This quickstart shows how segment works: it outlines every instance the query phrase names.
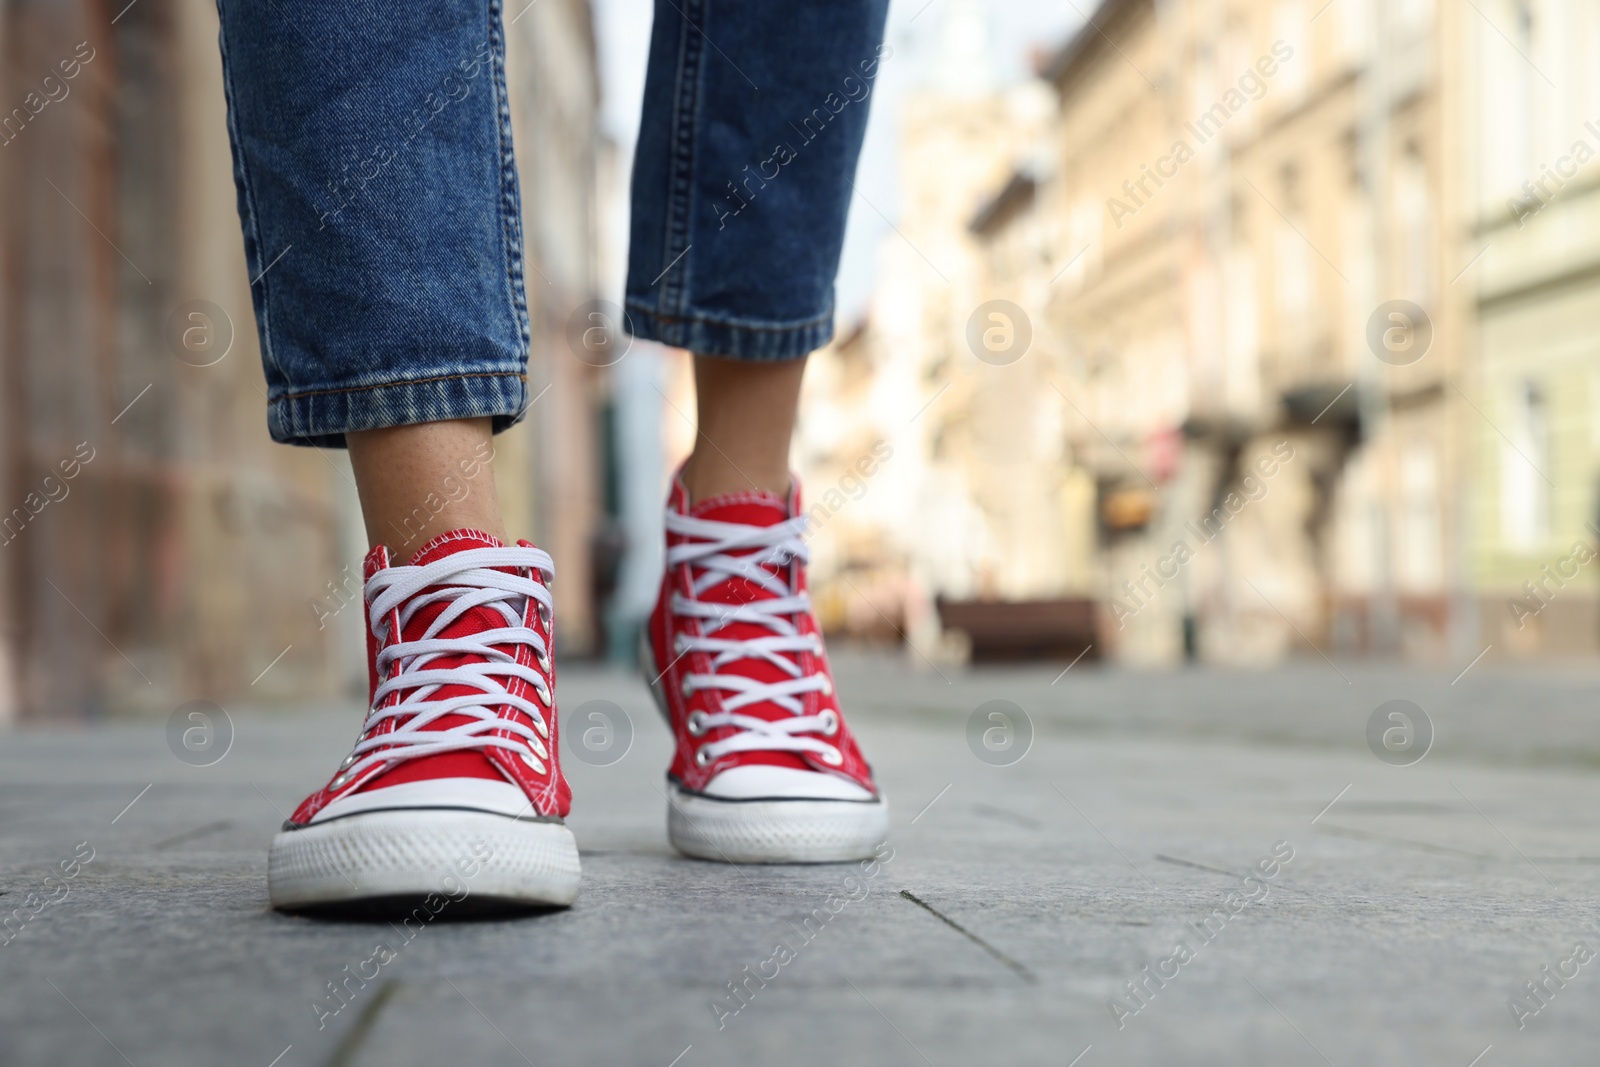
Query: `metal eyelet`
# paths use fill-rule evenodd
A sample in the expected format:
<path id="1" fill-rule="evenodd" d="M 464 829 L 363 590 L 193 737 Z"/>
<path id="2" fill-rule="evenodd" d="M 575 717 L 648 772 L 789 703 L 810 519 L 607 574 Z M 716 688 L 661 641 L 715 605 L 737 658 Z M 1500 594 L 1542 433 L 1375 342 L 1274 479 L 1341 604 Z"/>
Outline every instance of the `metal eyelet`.
<path id="1" fill-rule="evenodd" d="M 833 685 L 830 678 L 825 674 L 821 676 L 823 684 L 821 691 L 823 695 L 831 697 L 833 694 Z"/>
<path id="2" fill-rule="evenodd" d="M 704 768 L 710 765 L 714 760 L 708 754 L 709 746 L 703 746 L 696 750 L 695 762 L 698 767 Z"/>
<path id="3" fill-rule="evenodd" d="M 685 676 L 681 683 L 680 688 L 681 695 L 686 699 L 692 698 L 694 690 L 691 686 L 691 681 L 689 677 Z"/>
<path id="4" fill-rule="evenodd" d="M 816 634 L 811 634 L 812 655 L 821 655 L 824 650 L 823 642 L 821 636 Z"/>
<path id="5" fill-rule="evenodd" d="M 549 754 L 548 750 L 538 738 L 528 740 L 529 747 L 542 759 L 547 759 Z"/>
<path id="6" fill-rule="evenodd" d="M 546 773 L 546 767 L 542 762 L 531 755 L 527 753 L 519 753 L 523 761 L 530 767 L 540 774 Z"/>
<path id="7" fill-rule="evenodd" d="M 537 664 L 544 673 L 549 674 L 552 668 L 553 662 L 550 656 L 547 654 L 536 659 Z"/>
<path id="8" fill-rule="evenodd" d="M 341 788 L 350 781 L 350 776 L 342 773 L 334 778 L 330 784 L 332 789 L 337 789 Z"/>
<path id="9" fill-rule="evenodd" d="M 706 732 L 707 728 L 705 724 L 706 716 L 703 712 L 695 711 L 690 714 L 687 719 L 687 730 L 691 736 L 701 736 Z"/>
<path id="10" fill-rule="evenodd" d="M 346 770 L 356 762 L 358 758 L 356 754 L 352 753 L 343 760 L 339 766 L 340 771 Z"/>
<path id="11" fill-rule="evenodd" d="M 831 749 L 826 752 L 819 754 L 819 758 L 825 763 L 831 766 L 837 767 L 842 765 L 844 761 L 843 755 L 836 749 Z"/>
<path id="12" fill-rule="evenodd" d="M 687 635 L 679 634 L 674 638 L 674 649 L 680 656 L 687 651 Z"/>
<path id="13" fill-rule="evenodd" d="M 544 688 L 536 688 L 536 691 L 542 703 L 547 707 L 553 706 L 553 696 L 547 686 Z"/>
<path id="14" fill-rule="evenodd" d="M 826 736 L 833 736 L 838 733 L 840 722 L 838 714 L 831 709 L 826 709 L 820 713 L 824 723 L 821 732 Z"/>

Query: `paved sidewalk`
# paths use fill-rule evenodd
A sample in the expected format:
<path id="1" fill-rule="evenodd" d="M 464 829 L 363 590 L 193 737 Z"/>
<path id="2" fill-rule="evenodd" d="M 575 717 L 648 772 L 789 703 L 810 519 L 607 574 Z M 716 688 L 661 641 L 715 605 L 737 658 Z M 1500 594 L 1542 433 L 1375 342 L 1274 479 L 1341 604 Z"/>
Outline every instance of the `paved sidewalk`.
<path id="1" fill-rule="evenodd" d="M 356 731 L 356 708 L 290 715 L 230 710 L 235 733 L 226 757 L 208 768 L 185 765 L 169 750 L 165 722 L 131 722 L 80 732 L 26 730 L 0 736 L 0 941 L 0 1063 L 7 1065 L 442 1065 L 1033 1064 L 1537 1065 L 1593 1062 L 1600 1039 L 1600 892 L 1600 776 L 1592 770 L 1593 674 L 1476 669 L 1452 690 L 1451 674 L 1305 665 L 1266 674 L 1116 674 L 1079 666 L 1052 687 L 1059 666 L 941 676 L 871 659 L 845 658 L 839 686 L 893 804 L 892 858 L 878 867 L 738 868 L 679 859 L 666 845 L 661 777 L 669 742 L 642 685 L 630 676 L 564 671 L 559 696 L 567 714 L 615 703 L 634 726 L 628 755 L 605 767 L 568 759 L 586 880 L 576 907 L 517 921 L 451 921 L 448 911 L 411 937 L 385 923 L 335 923 L 277 915 L 265 907 L 265 845 L 286 811 L 325 777 Z M 1383 763 L 1364 741 L 1370 712 L 1394 697 L 1416 701 L 1435 725 L 1435 750 L 1409 767 Z M 1036 733 L 1024 757 L 990 751 L 1006 724 L 971 713 L 992 700 L 1023 708 Z M 317 1029 L 327 984 L 361 968 L 381 942 L 394 956 Z M 730 999 L 728 982 L 748 982 L 744 1002 Z"/>

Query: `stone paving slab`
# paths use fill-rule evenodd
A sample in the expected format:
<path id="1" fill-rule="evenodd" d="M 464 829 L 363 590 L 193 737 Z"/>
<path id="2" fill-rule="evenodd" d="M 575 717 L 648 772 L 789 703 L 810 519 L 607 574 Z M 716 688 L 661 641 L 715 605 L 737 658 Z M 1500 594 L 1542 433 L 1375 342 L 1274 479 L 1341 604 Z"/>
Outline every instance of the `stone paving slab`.
<path id="1" fill-rule="evenodd" d="M 215 766 L 188 767 L 168 750 L 164 722 L 117 723 L 77 732 L 25 729 L 0 738 L 0 926 L 21 907 L 0 954 L 0 1064 L 150 1065 L 673 1064 L 1173 1064 L 1499 1065 L 1592 1063 L 1600 1038 L 1600 960 L 1570 963 L 1577 940 L 1600 951 L 1600 779 L 1577 759 L 1522 766 L 1540 746 L 1525 738 L 1521 757 L 1493 751 L 1494 725 L 1478 726 L 1473 744 L 1443 745 L 1411 767 L 1382 764 L 1361 740 L 1370 695 L 1438 684 L 1432 675 L 1356 676 L 1341 699 L 1313 688 L 1346 685 L 1330 670 L 1218 675 L 1072 674 L 1056 686 L 1038 669 L 939 676 L 869 659 L 845 662 L 839 684 L 893 804 L 892 858 L 873 869 L 732 867 L 680 859 L 666 846 L 661 779 L 669 742 L 642 686 L 631 677 L 567 670 L 559 694 L 567 710 L 609 700 L 632 720 L 632 748 L 608 767 L 568 759 L 586 882 L 572 910 L 513 920 L 452 921 L 448 910 L 408 938 L 391 925 L 278 916 L 265 906 L 265 846 L 283 814 L 323 777 L 356 732 L 357 709 L 291 714 L 234 710 L 232 748 Z M 1008 767 L 981 763 L 967 743 L 970 711 L 988 700 L 1012 700 L 1032 716 L 1037 734 L 1025 757 Z M 1580 744 L 1586 694 L 1579 682 L 1530 673 L 1524 684 L 1563 706 L 1525 709 L 1553 750 Z M 335 1015 L 311 1006 L 382 943 L 394 953 Z M 1294 857 L 1252 884 L 1244 879 L 1275 848 Z M 45 881 L 84 849 L 94 853 L 66 883 Z M 65 896 L 31 915 L 23 901 L 65 885 Z M 1275 712 L 1283 719 L 1276 741 L 1258 734 Z M 1525 1000 L 1520 1030 L 1507 998 Z M 1522 987 L 1545 979 L 1542 1003 Z"/>

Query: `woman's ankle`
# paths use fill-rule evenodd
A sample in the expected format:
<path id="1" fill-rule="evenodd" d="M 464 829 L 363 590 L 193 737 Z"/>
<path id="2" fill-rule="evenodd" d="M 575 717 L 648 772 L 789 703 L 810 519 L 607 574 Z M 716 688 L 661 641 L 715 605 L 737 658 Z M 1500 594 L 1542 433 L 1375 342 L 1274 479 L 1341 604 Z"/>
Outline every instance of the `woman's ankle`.
<path id="1" fill-rule="evenodd" d="M 346 434 L 346 441 L 355 474 L 369 545 L 386 544 L 393 559 L 404 561 L 435 536 L 459 528 L 477 529 L 506 543 L 508 539 L 495 487 L 493 465 L 494 452 L 489 418 L 425 423 Z"/>

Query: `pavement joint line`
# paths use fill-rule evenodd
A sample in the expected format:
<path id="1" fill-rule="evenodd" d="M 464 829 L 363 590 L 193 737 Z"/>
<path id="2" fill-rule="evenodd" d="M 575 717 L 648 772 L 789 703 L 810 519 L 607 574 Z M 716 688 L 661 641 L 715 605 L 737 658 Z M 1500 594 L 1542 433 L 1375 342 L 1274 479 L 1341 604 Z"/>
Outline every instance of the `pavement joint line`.
<path id="1" fill-rule="evenodd" d="M 958 932 L 972 941 L 1024 980 L 1031 984 L 1037 984 L 1037 979 L 1027 967 L 950 918 L 908 890 L 902 889 L 899 895 L 927 911 Z"/>
<path id="2" fill-rule="evenodd" d="M 110 821 L 113 826 L 140 798 L 153 787 L 153 782 L 148 784 Z"/>
<path id="3" fill-rule="evenodd" d="M 879 1016 L 905 1040 L 930 1067 L 937 1067 L 906 1034 L 875 1005 L 853 981 L 846 976 L 845 980 Z"/>
<path id="4" fill-rule="evenodd" d="M 1226 876 L 1235 879 L 1247 879 L 1252 876 L 1247 872 L 1243 873 L 1210 866 L 1162 854 L 1154 854 L 1156 860 L 1177 865 L 1190 867 Z M 1285 883 L 1276 883 L 1277 888 L 1298 892 L 1306 893 L 1310 891 Z"/>
<path id="5" fill-rule="evenodd" d="M 980 815 L 1008 822 L 1026 829 L 1038 829 L 1042 826 L 1038 821 L 1024 815 L 991 805 L 979 803 L 973 806 L 973 810 Z"/>
<path id="6" fill-rule="evenodd" d="M 393 979 L 387 979 L 380 986 L 369 1003 L 364 1007 L 342 1039 L 327 1062 L 326 1067 L 347 1067 L 355 1062 L 355 1056 L 361 1045 L 372 1030 L 380 1013 L 399 988 L 399 983 Z"/>
<path id="7" fill-rule="evenodd" d="M 1246 977 L 1244 981 L 1298 1034 L 1306 1043 L 1310 1047 L 1331 1067 L 1336 1067 L 1321 1050 L 1315 1046 L 1299 1027 L 1280 1009 L 1252 982 Z"/>
<path id="8" fill-rule="evenodd" d="M 131 1067 L 137 1067 L 105 1034 L 53 981 L 46 976 L 45 980 L 96 1032 Z"/>
<path id="9" fill-rule="evenodd" d="M 156 843 L 152 846 L 152 850 L 162 850 L 177 844 L 215 831 L 229 828 L 234 825 L 232 820 L 218 820 L 170 837 Z"/>
<path id="10" fill-rule="evenodd" d="M 1332 835 L 1386 844 L 1404 846 L 1435 854 L 1466 858 L 1482 862 L 1504 862 L 1502 857 L 1390 835 L 1329 824 L 1318 827 L 1318 831 Z"/>
<path id="11" fill-rule="evenodd" d="M 954 784 L 950 782 L 931 800 L 924 807 L 911 821 L 913 825 L 934 805 Z"/>
<path id="12" fill-rule="evenodd" d="M 1315 825 L 1317 821 L 1341 799 L 1349 789 L 1353 787 L 1353 782 L 1349 783 L 1311 820 L 1311 824 Z"/>
<path id="13" fill-rule="evenodd" d="M 1076 804 L 1052 781 L 1051 787 L 1064 798 L 1067 802 L 1094 831 L 1124 859 L 1132 869 L 1154 889 L 1159 893 L 1162 889 L 1138 868 L 1128 856 L 1098 828 Z"/>
<path id="14" fill-rule="evenodd" d="M 1554 882 L 1536 865 L 1522 851 L 1500 828 L 1489 819 L 1487 815 L 1456 786 L 1454 782 L 1450 782 L 1452 787 L 1507 843 L 1520 857 L 1554 889 L 1558 889 Z"/>
<path id="15" fill-rule="evenodd" d="M 1158 853 L 1153 856 L 1158 861 L 1192 868 L 1232 877 L 1238 877 L 1237 873 L 1207 865 Z"/>
<path id="16" fill-rule="evenodd" d="M 462 998 L 510 1046 L 530 1067 L 534 1067 L 533 1062 L 499 1028 L 490 1020 L 488 1016 L 469 999 L 450 978 L 446 977 L 446 981 Z"/>
<path id="17" fill-rule="evenodd" d="M 691 1043 L 671 1061 L 668 1067 L 675 1067 L 692 1048 L 693 1046 Z"/>

